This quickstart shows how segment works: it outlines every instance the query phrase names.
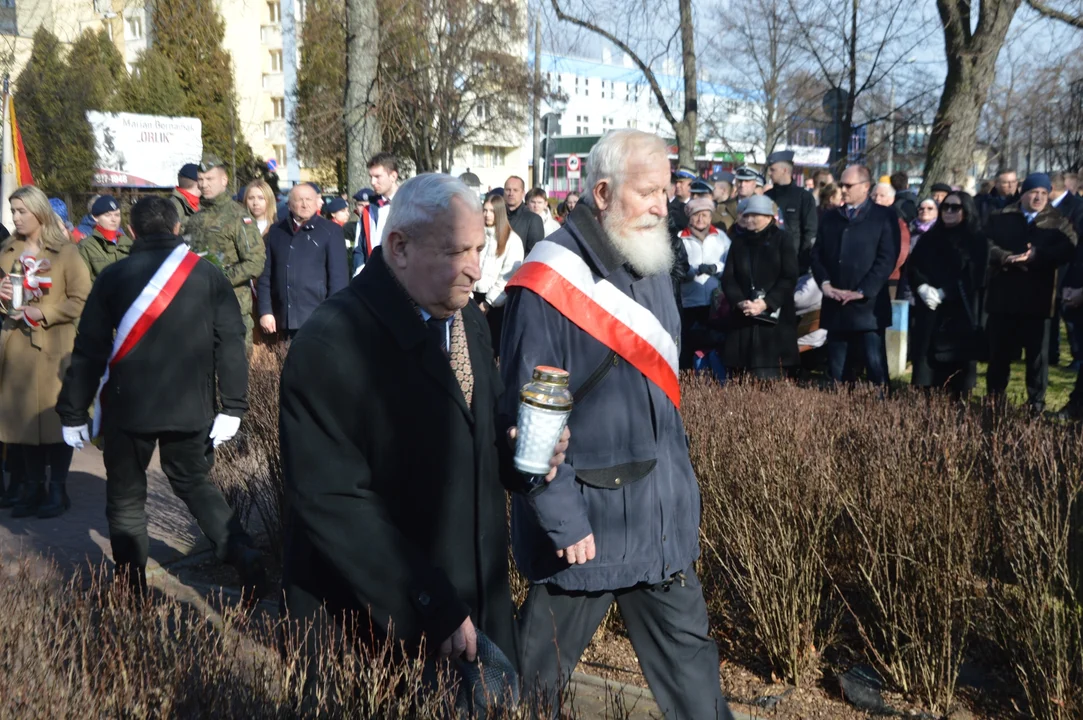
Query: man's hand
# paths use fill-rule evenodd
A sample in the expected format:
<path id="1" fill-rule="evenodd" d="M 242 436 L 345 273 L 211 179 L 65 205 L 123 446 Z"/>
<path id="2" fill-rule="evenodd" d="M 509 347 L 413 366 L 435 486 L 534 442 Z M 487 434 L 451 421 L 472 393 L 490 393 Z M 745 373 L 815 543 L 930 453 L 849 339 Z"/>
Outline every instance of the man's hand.
<path id="1" fill-rule="evenodd" d="M 483 301 L 478 304 L 479 309 L 481 310 L 483 314 L 487 314 L 491 306 L 487 302 Z"/>
<path id="2" fill-rule="evenodd" d="M 267 334 L 275 334 L 277 330 L 275 318 L 273 314 L 267 314 L 261 316 L 259 321 L 261 329 Z"/>
<path id="3" fill-rule="evenodd" d="M 477 633 L 469 615 L 458 628 L 441 645 L 439 649 L 439 656 L 453 659 L 462 658 L 469 662 L 473 662 L 477 655 Z"/>
<path id="4" fill-rule="evenodd" d="M 1008 256 L 1004 261 L 1004 265 L 1025 264 L 1032 262 L 1035 258 L 1036 252 L 1032 244 L 1028 244 L 1026 252 Z"/>
<path id="5" fill-rule="evenodd" d="M 758 299 L 753 301 L 745 301 L 742 310 L 746 316 L 753 316 L 761 314 L 767 310 L 766 302 L 762 299 Z"/>
<path id="6" fill-rule="evenodd" d="M 842 302 L 842 291 L 837 290 L 832 286 L 830 282 L 825 281 L 821 286 L 821 290 L 823 295 L 838 302 Z"/>
<path id="7" fill-rule="evenodd" d="M 9 302 L 13 299 L 13 286 L 10 277 L 5 276 L 0 283 L 0 301 Z"/>
<path id="8" fill-rule="evenodd" d="M 66 426 L 62 427 L 62 433 L 64 442 L 72 448 L 80 450 L 84 448 L 85 444 L 90 442 L 89 429 L 87 424 L 75 427 L 70 427 Z"/>
<path id="9" fill-rule="evenodd" d="M 585 538 L 574 545 L 556 551 L 558 557 L 565 557 L 570 565 L 583 564 L 590 560 L 594 559 L 596 554 L 594 538 L 592 533 Z"/>
<path id="10" fill-rule="evenodd" d="M 840 301 L 844 305 L 850 302 L 860 300 L 864 298 L 864 295 L 858 291 L 843 290 L 841 291 L 835 291 L 841 296 Z"/>
<path id="11" fill-rule="evenodd" d="M 570 443 L 570 429 L 566 426 L 563 431 L 557 444 L 554 449 L 553 454 L 549 462 L 551 469 L 545 478 L 546 482 L 551 482 L 556 476 L 557 468 L 565 462 L 565 455 Z M 514 449 L 517 435 L 517 427 L 513 427 L 508 430 L 509 445 Z"/>
<path id="12" fill-rule="evenodd" d="M 209 435 L 215 449 L 235 436 L 239 429 L 242 420 L 238 417 L 222 414 L 218 414 L 215 419 Z"/>

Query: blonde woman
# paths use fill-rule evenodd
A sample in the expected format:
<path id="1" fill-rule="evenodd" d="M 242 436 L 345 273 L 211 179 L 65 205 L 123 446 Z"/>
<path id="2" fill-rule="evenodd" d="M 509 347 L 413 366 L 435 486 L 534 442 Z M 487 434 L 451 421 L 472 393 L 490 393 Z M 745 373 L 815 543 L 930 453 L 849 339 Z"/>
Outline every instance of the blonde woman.
<path id="1" fill-rule="evenodd" d="M 64 444 L 60 419 L 54 408 L 74 344 L 77 323 L 91 288 L 91 276 L 77 249 L 60 231 L 46 195 L 34 186 L 23 186 L 9 197 L 16 234 L 0 244 L 0 269 L 6 273 L 0 285 L 0 298 L 7 312 L 0 330 L 0 438 L 7 446 L 14 477 L 22 478 L 14 504 L 13 517 L 57 517 L 71 506 L 66 493 L 66 480 L 73 450 Z M 7 273 L 23 274 L 21 307 L 12 307 L 15 287 Z M 45 466 L 51 467 L 50 486 L 45 494 Z"/>
<path id="2" fill-rule="evenodd" d="M 490 328 L 494 353 L 499 357 L 501 327 L 506 296 L 505 286 L 524 259 L 524 248 L 522 240 L 512 229 L 507 214 L 504 199 L 498 195 L 489 195 L 483 205 L 486 239 L 480 260 L 481 277 L 474 285 L 474 298 L 487 317 Z"/>
<path id="3" fill-rule="evenodd" d="M 277 209 L 274 194 L 269 184 L 262 180 L 254 180 L 246 188 L 244 198 L 244 204 L 256 223 L 262 236 L 266 237 L 268 231 L 277 222 Z"/>

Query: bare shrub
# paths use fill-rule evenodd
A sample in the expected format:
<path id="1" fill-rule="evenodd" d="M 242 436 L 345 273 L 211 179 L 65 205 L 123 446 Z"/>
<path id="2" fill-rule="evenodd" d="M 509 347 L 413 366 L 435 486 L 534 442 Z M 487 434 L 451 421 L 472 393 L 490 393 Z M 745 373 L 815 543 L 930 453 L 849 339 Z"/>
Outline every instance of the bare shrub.
<path id="1" fill-rule="evenodd" d="M 993 581 L 993 595 L 997 608 L 993 620 L 998 641 L 1007 652 L 1035 717 L 1062 720 L 1083 716 L 1083 610 L 1073 569 L 1078 566 L 1080 547 L 1079 509 L 1083 496 L 1083 444 L 1078 434 L 1066 432 L 1062 427 L 1017 422 L 1000 424 L 994 431 L 991 456 L 996 509 L 1003 555 L 1012 577 Z"/>
<path id="2" fill-rule="evenodd" d="M 907 393 L 889 403 L 867 397 L 854 397 L 847 414 L 845 440 L 836 445 L 839 496 L 845 515 L 840 528 L 836 558 L 846 563 L 834 570 L 839 597 L 844 598 L 870 658 L 898 689 L 920 701 L 927 709 L 942 715 L 951 710 L 957 677 L 975 615 L 985 534 L 988 521 L 981 477 L 983 442 L 980 422 L 970 413 L 944 398 Z"/>
<path id="3" fill-rule="evenodd" d="M 773 668 L 795 685 L 806 685 L 818 676 L 819 653 L 831 634 L 834 619 L 821 559 L 840 509 L 831 469 L 831 453 L 820 451 L 838 412 L 838 400 L 824 402 L 823 396 L 782 383 L 763 389 L 752 383 L 731 383 L 721 389 L 712 381 L 686 378 L 682 405 L 694 468 L 700 481 L 703 505 L 701 540 L 705 548 L 705 575 L 720 575 L 751 620 L 753 637 L 762 645 Z"/>
<path id="4" fill-rule="evenodd" d="M 236 440 L 216 449 L 216 462 L 212 478 L 242 519 L 247 520 L 253 510 L 256 514 L 272 551 L 280 558 L 282 553 L 284 506 L 285 498 L 278 432 L 280 376 L 288 348 L 285 344 L 255 346 L 250 364 L 248 397 L 249 405 Z"/>

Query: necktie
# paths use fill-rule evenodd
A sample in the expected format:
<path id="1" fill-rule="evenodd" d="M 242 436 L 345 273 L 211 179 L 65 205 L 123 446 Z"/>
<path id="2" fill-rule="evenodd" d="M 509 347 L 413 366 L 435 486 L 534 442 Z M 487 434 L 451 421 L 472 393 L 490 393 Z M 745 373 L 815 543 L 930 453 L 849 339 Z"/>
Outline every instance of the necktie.
<path id="1" fill-rule="evenodd" d="M 431 318 L 425 322 L 427 331 L 448 357 L 450 365 L 468 406 L 472 404 L 474 381 L 469 354 L 469 347 L 460 312 L 451 318 L 445 319 Z M 449 336 L 451 344 L 449 349 L 447 344 Z"/>

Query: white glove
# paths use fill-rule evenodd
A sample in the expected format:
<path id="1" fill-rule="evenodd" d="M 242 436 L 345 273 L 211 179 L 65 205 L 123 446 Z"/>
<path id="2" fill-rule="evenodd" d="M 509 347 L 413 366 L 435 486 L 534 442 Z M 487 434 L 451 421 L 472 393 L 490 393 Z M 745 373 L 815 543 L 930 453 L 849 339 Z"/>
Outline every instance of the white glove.
<path id="1" fill-rule="evenodd" d="M 930 310 L 935 310 L 942 302 L 946 296 L 943 290 L 934 288 L 927 284 L 922 284 L 917 289 L 918 295 Z"/>
<path id="2" fill-rule="evenodd" d="M 66 426 L 62 427 L 63 440 L 69 446 L 75 449 L 83 449 L 85 444 L 90 442 L 89 429 L 87 424 L 76 427 L 70 427 Z"/>
<path id="3" fill-rule="evenodd" d="M 223 414 L 217 414 L 210 432 L 210 438 L 216 448 L 232 439 L 237 433 L 240 427 L 241 418 Z"/>

